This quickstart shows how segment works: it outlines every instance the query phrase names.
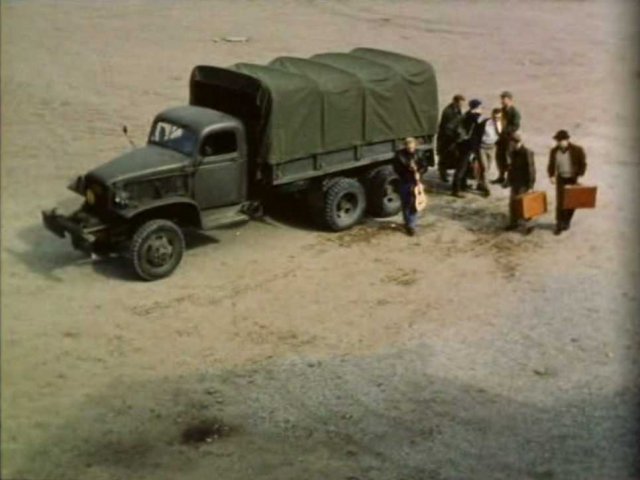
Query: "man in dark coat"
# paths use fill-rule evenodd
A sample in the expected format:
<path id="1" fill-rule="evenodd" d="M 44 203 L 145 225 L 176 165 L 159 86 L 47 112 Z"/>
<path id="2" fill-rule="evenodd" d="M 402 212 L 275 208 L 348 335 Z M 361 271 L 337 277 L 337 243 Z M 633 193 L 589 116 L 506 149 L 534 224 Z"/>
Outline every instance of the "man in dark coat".
<path id="1" fill-rule="evenodd" d="M 510 195 L 510 219 L 506 230 L 515 230 L 519 225 L 521 220 L 525 228 L 524 233 L 528 234 L 532 232 L 534 227 L 530 225 L 528 220 L 517 218 L 515 198 L 532 190 L 536 179 L 536 174 L 534 158 L 534 153 L 523 144 L 521 133 L 517 132 L 512 135 L 512 147 L 510 150 L 510 166 L 507 179 L 511 188 Z"/>
<path id="2" fill-rule="evenodd" d="M 414 190 L 422 172 L 422 165 L 419 159 L 417 151 L 417 142 L 415 138 L 410 137 L 405 139 L 405 147 L 397 152 L 393 164 L 394 169 L 400 180 L 400 195 L 402 203 L 403 218 L 405 223 L 405 230 L 409 236 L 415 236 L 417 220 L 417 212 L 415 206 Z"/>
<path id="3" fill-rule="evenodd" d="M 503 91 L 500 96 L 502 108 L 502 127 L 499 138 L 496 144 L 496 162 L 498 169 L 498 177 L 490 183 L 501 184 L 505 187 L 509 187 L 506 181 L 506 175 L 509 168 L 509 162 L 510 158 L 509 151 L 512 146 L 511 137 L 521 128 L 521 117 L 520 113 L 515 107 L 512 93 L 508 91 Z"/>
<path id="4" fill-rule="evenodd" d="M 473 99 L 468 103 L 469 109 L 464 115 L 459 125 L 456 146 L 458 153 L 458 159 L 452 184 L 452 195 L 458 197 L 463 197 L 459 190 L 467 190 L 467 175 L 473 156 L 476 155 L 479 149 L 481 139 L 479 125 L 482 102 L 477 99 Z"/>
<path id="5" fill-rule="evenodd" d="M 556 228 L 554 233 L 557 235 L 561 234 L 563 230 L 568 230 L 575 210 L 571 209 L 563 209 L 564 194 L 566 185 L 575 185 L 579 177 L 584 175 L 586 171 L 586 155 L 582 147 L 570 142 L 570 134 L 565 130 L 559 130 L 553 137 L 558 144 L 550 151 L 548 167 L 548 173 L 551 183 L 555 183 L 556 187 Z"/>
<path id="6" fill-rule="evenodd" d="M 448 182 L 447 170 L 455 167 L 456 156 L 455 145 L 457 138 L 459 124 L 463 115 L 462 109 L 465 102 L 465 97 L 460 94 L 456 94 L 453 98 L 451 103 L 445 107 L 442 113 L 439 125 L 436 146 L 436 152 L 438 155 L 438 169 L 442 182 Z"/>

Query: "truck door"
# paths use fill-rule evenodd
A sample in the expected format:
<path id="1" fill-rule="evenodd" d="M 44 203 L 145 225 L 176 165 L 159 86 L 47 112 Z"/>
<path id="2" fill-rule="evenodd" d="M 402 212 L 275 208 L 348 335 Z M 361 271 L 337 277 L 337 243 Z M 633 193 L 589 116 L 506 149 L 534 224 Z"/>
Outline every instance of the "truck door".
<path id="1" fill-rule="evenodd" d="M 201 159 L 194 178 L 194 196 L 201 209 L 220 207 L 238 204 L 245 200 L 245 191 L 246 163 L 244 156 L 240 154 L 238 146 L 238 138 L 234 130 L 223 130 L 210 133 L 202 139 L 199 154 Z"/>

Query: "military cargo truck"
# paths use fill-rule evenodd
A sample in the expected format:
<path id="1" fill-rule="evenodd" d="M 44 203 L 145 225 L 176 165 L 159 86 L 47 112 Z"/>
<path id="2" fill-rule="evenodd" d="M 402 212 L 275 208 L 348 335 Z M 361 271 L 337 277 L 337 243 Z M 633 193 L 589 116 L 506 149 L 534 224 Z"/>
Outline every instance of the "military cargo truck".
<path id="1" fill-rule="evenodd" d="M 359 222 L 367 211 L 376 217 L 394 216 L 401 209 L 396 177 L 390 163 L 405 136 L 417 137 L 423 163 L 433 165 L 433 138 L 437 129 L 438 100 L 434 68 L 423 60 L 382 50 L 358 48 L 348 53 L 325 53 L 308 58 L 280 57 L 265 65 L 239 63 L 227 68 L 197 65 L 191 73 L 189 105 L 170 108 L 158 114 L 153 121 L 146 145 L 124 154 L 75 179 L 69 187 L 85 199 L 80 209 L 66 216 L 54 210 L 42 212 L 45 226 L 63 239 L 68 234 L 75 249 L 100 254 L 115 252 L 128 256 L 137 275 L 149 281 L 170 275 L 181 261 L 185 247 L 183 229 L 211 230 L 247 220 L 260 214 L 264 200 L 271 196 L 295 192 L 307 200 L 310 212 L 322 227 L 335 231 L 347 229 Z"/>

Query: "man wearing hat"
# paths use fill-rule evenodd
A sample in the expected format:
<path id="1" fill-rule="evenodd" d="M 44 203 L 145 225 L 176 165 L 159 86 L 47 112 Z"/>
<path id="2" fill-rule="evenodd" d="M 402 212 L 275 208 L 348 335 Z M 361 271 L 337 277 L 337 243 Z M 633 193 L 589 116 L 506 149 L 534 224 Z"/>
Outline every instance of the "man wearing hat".
<path id="1" fill-rule="evenodd" d="M 451 103 L 445 107 L 442 112 L 437 135 L 436 149 L 438 156 L 438 169 L 442 182 L 448 182 L 447 170 L 454 167 L 450 165 L 456 154 L 454 148 L 457 138 L 459 124 L 463 115 L 462 109 L 466 100 L 462 94 L 454 95 Z"/>
<path id="2" fill-rule="evenodd" d="M 410 236 L 416 235 L 417 213 L 415 206 L 414 189 L 422 171 L 417 152 L 417 143 L 416 139 L 412 137 L 407 137 L 404 142 L 404 148 L 398 151 L 394 159 L 393 167 L 400 180 L 400 194 L 402 205 L 402 211 L 405 224 L 406 233 Z M 418 174 L 416 179 L 416 173 Z"/>
<path id="3" fill-rule="evenodd" d="M 458 130 L 458 140 L 456 146 L 458 153 L 458 157 L 452 185 L 452 195 L 458 197 L 463 197 L 459 190 L 467 190 L 467 175 L 473 155 L 478 153 L 481 139 L 481 130 L 479 127 L 479 123 L 482 112 L 481 108 L 482 102 L 477 99 L 471 99 L 468 104 L 469 109 L 464 115 L 460 123 Z"/>
<path id="4" fill-rule="evenodd" d="M 563 209 L 562 206 L 564 198 L 564 189 L 566 185 L 576 185 L 578 177 L 585 175 L 586 169 L 586 155 L 583 148 L 570 142 L 570 136 L 567 130 L 559 130 L 553 137 L 557 143 L 550 151 L 548 167 L 548 173 L 551 183 L 555 183 L 556 187 L 556 228 L 554 233 L 558 235 L 569 228 L 574 213 L 574 209 Z"/>
<path id="5" fill-rule="evenodd" d="M 517 218 L 515 198 L 532 190 L 536 179 L 536 172 L 534 160 L 534 153 L 524 145 L 521 133 L 516 131 L 511 137 L 510 162 L 510 166 L 507 179 L 510 186 L 509 223 L 506 229 L 511 230 L 517 229 L 521 220 L 524 224 L 525 228 L 524 233 L 528 234 L 532 232 L 534 227 L 530 225 L 528 220 Z"/>
<path id="6" fill-rule="evenodd" d="M 503 91 L 500 96 L 502 111 L 502 127 L 499 138 L 496 144 L 496 162 L 498 169 L 498 177 L 490 183 L 501 184 L 507 188 L 506 176 L 509 166 L 509 158 L 510 160 L 509 149 L 512 147 L 511 136 L 521 128 L 521 117 L 520 112 L 515 107 L 512 93 L 508 91 Z"/>

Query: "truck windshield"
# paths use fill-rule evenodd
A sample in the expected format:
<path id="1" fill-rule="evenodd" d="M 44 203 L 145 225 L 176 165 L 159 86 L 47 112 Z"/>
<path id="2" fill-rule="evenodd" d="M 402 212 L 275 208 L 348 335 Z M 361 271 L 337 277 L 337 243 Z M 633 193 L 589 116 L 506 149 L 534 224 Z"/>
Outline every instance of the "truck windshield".
<path id="1" fill-rule="evenodd" d="M 165 121 L 158 121 L 152 128 L 149 138 L 149 142 L 156 145 L 174 150 L 189 156 L 192 156 L 196 150 L 197 144 L 197 135 L 192 131 L 184 127 Z"/>

